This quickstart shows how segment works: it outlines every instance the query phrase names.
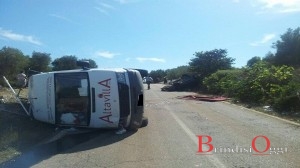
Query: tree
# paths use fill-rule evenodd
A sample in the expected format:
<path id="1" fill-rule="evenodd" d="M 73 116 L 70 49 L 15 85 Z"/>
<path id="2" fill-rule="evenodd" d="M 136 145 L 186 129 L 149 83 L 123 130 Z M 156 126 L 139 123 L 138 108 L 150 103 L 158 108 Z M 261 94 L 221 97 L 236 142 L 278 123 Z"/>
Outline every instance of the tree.
<path id="1" fill-rule="evenodd" d="M 28 67 L 29 59 L 29 57 L 28 56 L 24 56 L 22 52 L 20 50 L 13 48 L 7 47 L 3 47 L 0 51 L 0 76 L 6 76 L 7 79 L 13 82 L 11 83 L 13 84 L 15 80 L 16 82 L 16 76 L 20 71 L 25 70 L 26 67 Z M 0 80 L 1 81 L 0 83 L 3 84 L 3 80 Z"/>
<path id="2" fill-rule="evenodd" d="M 30 60 L 29 68 L 36 71 L 43 72 L 47 72 L 51 70 L 49 66 L 51 61 L 51 59 L 50 54 L 46 53 L 37 52 L 33 52 L 31 57 Z"/>
<path id="3" fill-rule="evenodd" d="M 247 67 L 251 67 L 256 63 L 261 61 L 261 58 L 257 56 L 253 57 L 249 60 L 247 62 Z"/>
<path id="4" fill-rule="evenodd" d="M 218 70 L 223 70 L 230 69 L 232 68 L 231 64 L 232 65 L 235 59 L 231 58 L 232 57 L 227 57 L 227 51 L 224 49 L 214 49 L 214 50 L 203 52 L 203 51 L 194 53 L 195 57 L 196 58 L 191 59 L 190 63 L 189 61 L 190 69 L 191 71 L 199 74 L 201 79 L 203 79 L 211 74 L 216 72 Z"/>
<path id="5" fill-rule="evenodd" d="M 64 56 L 60 58 L 55 59 L 52 63 L 53 67 L 53 71 L 65 70 L 69 70 L 76 69 L 78 68 L 77 63 L 77 57 L 75 56 L 69 55 L 71 56 Z"/>
<path id="6" fill-rule="evenodd" d="M 89 69 L 90 68 L 96 68 L 98 67 L 95 61 L 91 59 L 82 59 L 78 60 L 76 56 L 75 56 L 69 55 L 71 56 L 64 56 L 60 58 L 55 59 L 52 63 L 51 63 L 53 67 L 52 70 L 54 71 L 65 70 L 69 70 L 81 68 L 82 67 L 77 66 L 77 60 L 80 61 L 88 61 L 90 65 Z"/>
<path id="7" fill-rule="evenodd" d="M 298 27 L 298 28 L 294 30 L 289 28 L 285 34 L 281 35 L 281 40 L 279 40 L 275 43 L 273 44 L 273 48 L 276 48 L 277 50 L 276 55 L 275 53 L 274 61 L 276 65 L 286 65 L 296 67 L 300 67 L 300 27 Z"/>
<path id="8" fill-rule="evenodd" d="M 88 61 L 90 65 L 89 69 L 90 68 L 98 68 L 98 66 L 94 60 L 90 59 L 82 59 L 78 61 Z"/>
<path id="9" fill-rule="evenodd" d="M 154 83 L 161 82 L 166 75 L 166 72 L 165 71 L 160 69 L 160 70 L 151 71 L 149 74 L 151 78 L 152 76 L 153 80 Z"/>
<path id="10" fill-rule="evenodd" d="M 189 66 L 179 66 L 179 67 L 171 69 L 166 70 L 167 78 L 168 79 L 175 79 L 182 78 L 180 77 L 184 74 L 188 74 L 189 72 Z"/>
<path id="11" fill-rule="evenodd" d="M 274 59 L 275 61 L 275 56 L 272 52 L 268 52 L 262 60 L 263 61 L 267 62 L 271 64 L 275 64 Z"/>

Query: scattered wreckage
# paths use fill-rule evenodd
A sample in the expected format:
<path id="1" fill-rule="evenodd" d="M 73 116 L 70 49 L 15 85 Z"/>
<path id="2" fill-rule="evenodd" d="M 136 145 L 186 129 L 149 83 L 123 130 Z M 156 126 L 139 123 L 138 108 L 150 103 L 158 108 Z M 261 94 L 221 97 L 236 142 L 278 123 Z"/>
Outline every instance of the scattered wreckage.
<path id="1" fill-rule="evenodd" d="M 184 74 L 181 78 L 169 83 L 169 85 L 167 85 L 161 88 L 161 91 L 189 91 L 197 87 L 197 80 L 195 76 L 193 75 Z M 191 100 L 206 101 L 210 102 L 223 101 L 228 100 L 228 98 L 220 96 L 214 96 L 196 95 L 186 95 L 188 96 L 183 96 L 177 97 L 178 99 Z"/>
<path id="2" fill-rule="evenodd" d="M 189 90 L 196 87 L 197 86 L 197 82 L 196 77 L 192 75 L 184 74 L 181 78 L 173 81 L 168 84 L 170 85 L 167 85 L 162 88 L 161 87 L 161 91 L 180 91 Z"/>
<path id="3" fill-rule="evenodd" d="M 3 78 L 24 110 L 26 114 L 36 120 L 48 123 L 53 124 L 59 127 L 74 128 L 101 128 L 118 129 L 121 127 L 130 130 L 136 130 L 141 127 L 147 126 L 148 120 L 144 115 L 144 92 L 142 78 L 140 72 L 134 69 L 89 69 L 85 66 L 81 69 L 73 70 L 57 71 L 33 74 L 29 79 L 28 84 L 28 96 L 29 108 L 26 107 L 7 79 L 3 75 Z M 79 63 L 78 65 L 83 65 Z"/>
<path id="4" fill-rule="evenodd" d="M 204 101 L 211 102 L 224 101 L 229 99 L 227 97 L 219 96 L 209 96 L 193 95 L 188 95 L 186 96 L 181 96 L 176 98 L 180 99 L 189 100 L 193 100 Z"/>

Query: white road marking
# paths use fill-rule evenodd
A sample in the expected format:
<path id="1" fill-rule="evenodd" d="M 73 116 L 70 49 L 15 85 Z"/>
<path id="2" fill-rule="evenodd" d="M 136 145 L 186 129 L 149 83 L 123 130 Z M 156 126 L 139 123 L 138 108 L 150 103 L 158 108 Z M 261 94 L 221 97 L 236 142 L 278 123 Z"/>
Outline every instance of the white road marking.
<path id="1" fill-rule="evenodd" d="M 170 114 L 172 115 L 175 120 L 181 127 L 190 138 L 197 146 L 198 144 L 198 139 L 194 133 L 178 118 L 175 114 L 171 112 Z M 202 156 L 206 156 L 212 164 L 214 164 L 216 167 L 221 168 L 226 168 L 226 166 L 220 162 L 220 161 L 216 156 L 212 155 L 204 155 Z M 207 146 L 203 146 L 204 151 L 205 150 L 209 150 Z"/>

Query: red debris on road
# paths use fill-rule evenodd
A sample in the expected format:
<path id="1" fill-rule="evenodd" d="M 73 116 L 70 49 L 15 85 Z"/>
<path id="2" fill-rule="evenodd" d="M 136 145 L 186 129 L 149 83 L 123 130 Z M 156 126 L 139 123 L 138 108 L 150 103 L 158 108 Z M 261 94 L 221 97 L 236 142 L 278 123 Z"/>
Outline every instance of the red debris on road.
<path id="1" fill-rule="evenodd" d="M 228 98 L 220 96 L 208 96 L 192 95 L 188 95 L 186 96 L 180 96 L 176 98 L 180 99 L 191 100 L 206 101 L 210 102 L 223 101 L 228 100 Z"/>

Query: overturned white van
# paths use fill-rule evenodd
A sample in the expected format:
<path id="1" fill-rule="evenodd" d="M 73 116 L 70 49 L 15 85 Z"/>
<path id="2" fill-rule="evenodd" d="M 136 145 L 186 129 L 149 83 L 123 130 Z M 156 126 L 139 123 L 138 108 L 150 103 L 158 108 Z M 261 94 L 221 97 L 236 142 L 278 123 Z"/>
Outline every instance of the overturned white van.
<path id="1" fill-rule="evenodd" d="M 144 117 L 144 92 L 142 78 L 138 70 L 132 69 L 88 69 L 84 68 L 76 70 L 57 71 L 32 75 L 29 79 L 28 84 L 28 98 L 30 106 L 28 110 L 28 114 L 35 119 L 41 121 L 59 126 L 74 127 L 97 128 L 117 128 L 121 125 L 130 130 L 137 130 L 139 127 L 148 125 L 148 119 Z"/>

